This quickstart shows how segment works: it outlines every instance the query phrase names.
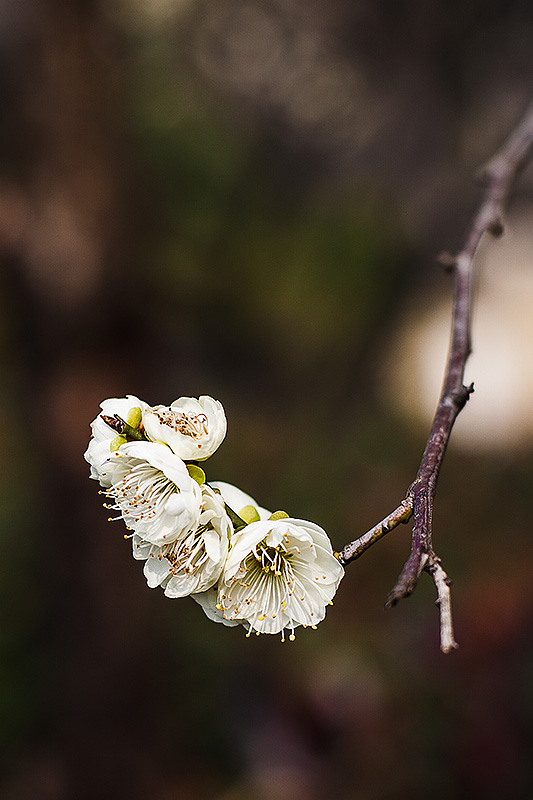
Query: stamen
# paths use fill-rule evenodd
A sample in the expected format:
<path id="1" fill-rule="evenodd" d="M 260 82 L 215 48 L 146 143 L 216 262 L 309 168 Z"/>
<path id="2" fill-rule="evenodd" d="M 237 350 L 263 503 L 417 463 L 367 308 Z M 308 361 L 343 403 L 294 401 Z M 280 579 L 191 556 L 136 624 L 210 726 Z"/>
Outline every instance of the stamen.
<path id="1" fill-rule="evenodd" d="M 208 435 L 208 417 L 203 413 L 196 414 L 193 412 L 182 412 L 171 408 L 157 407 L 151 410 L 162 425 L 166 425 L 175 431 L 187 436 L 197 439 Z"/>

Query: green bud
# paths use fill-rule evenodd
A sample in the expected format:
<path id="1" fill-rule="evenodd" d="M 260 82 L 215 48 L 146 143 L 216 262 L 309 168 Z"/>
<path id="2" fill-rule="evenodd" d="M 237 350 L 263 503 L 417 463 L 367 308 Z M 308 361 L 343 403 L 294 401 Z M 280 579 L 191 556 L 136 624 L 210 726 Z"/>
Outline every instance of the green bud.
<path id="1" fill-rule="evenodd" d="M 204 471 L 200 467 L 195 464 L 190 463 L 186 465 L 189 473 L 190 477 L 194 480 L 201 486 L 206 483 L 206 476 Z"/>
<path id="2" fill-rule="evenodd" d="M 238 513 L 242 520 L 243 520 L 248 524 L 255 522 L 260 521 L 260 517 L 258 512 L 256 508 L 251 505 L 247 505 L 241 509 Z"/>
<path id="3" fill-rule="evenodd" d="M 231 509 L 232 508 L 225 503 L 225 508 L 227 513 L 231 520 L 235 532 L 239 531 L 246 527 L 247 523 L 237 514 Z"/>
<path id="4" fill-rule="evenodd" d="M 142 417 L 142 410 L 138 407 L 134 407 L 129 410 L 126 421 L 132 428 L 137 429 L 141 423 Z"/>
<path id="5" fill-rule="evenodd" d="M 110 452 L 114 452 L 118 450 L 123 444 L 127 443 L 127 437 L 124 435 L 118 435 L 110 442 Z"/>
<path id="6" fill-rule="evenodd" d="M 289 518 L 289 513 L 288 515 L 285 511 L 279 510 L 275 512 L 269 517 L 269 520 L 273 520 L 273 521 L 286 518 Z"/>
<path id="7" fill-rule="evenodd" d="M 134 440 L 143 441 L 149 441 L 149 440 L 145 433 L 144 429 L 140 428 L 135 428 L 125 421 L 119 415 L 115 415 L 114 418 L 107 418 L 102 415 L 107 424 L 110 424 L 115 430 L 119 430 L 123 434 Z"/>

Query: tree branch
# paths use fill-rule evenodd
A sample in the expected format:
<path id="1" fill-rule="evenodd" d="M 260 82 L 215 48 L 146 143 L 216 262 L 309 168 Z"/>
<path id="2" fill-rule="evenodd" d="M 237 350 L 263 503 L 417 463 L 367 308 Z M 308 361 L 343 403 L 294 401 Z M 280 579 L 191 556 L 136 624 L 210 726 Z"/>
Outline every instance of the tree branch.
<path id="1" fill-rule="evenodd" d="M 431 575 L 435 583 L 440 614 L 441 650 L 446 653 L 457 647 L 453 632 L 449 580 L 433 549 L 432 536 L 432 520 L 434 499 L 439 473 L 454 422 L 473 391 L 473 385 L 467 387 L 463 385 L 465 365 L 471 352 L 471 320 L 473 285 L 474 257 L 483 235 L 488 232 L 497 237 L 503 232 L 503 210 L 513 183 L 520 169 L 531 156 L 533 145 L 533 102 L 503 146 L 483 168 L 480 175 L 485 187 L 479 209 L 467 232 L 462 250 L 455 256 L 445 253 L 439 257 L 440 262 L 454 273 L 454 289 L 451 340 L 441 395 L 417 475 L 400 506 L 380 523 L 358 539 L 346 545 L 338 556 L 343 565 L 357 558 L 369 547 L 401 522 L 406 522 L 412 514 L 413 520 L 411 552 L 394 587 L 390 593 L 385 604 L 387 609 L 413 591 L 423 570 Z"/>
<path id="2" fill-rule="evenodd" d="M 341 552 L 337 554 L 338 560 L 344 565 L 358 558 L 371 546 L 389 532 L 400 524 L 408 522 L 412 515 L 412 498 L 408 495 L 394 511 L 358 539 L 346 545 Z"/>

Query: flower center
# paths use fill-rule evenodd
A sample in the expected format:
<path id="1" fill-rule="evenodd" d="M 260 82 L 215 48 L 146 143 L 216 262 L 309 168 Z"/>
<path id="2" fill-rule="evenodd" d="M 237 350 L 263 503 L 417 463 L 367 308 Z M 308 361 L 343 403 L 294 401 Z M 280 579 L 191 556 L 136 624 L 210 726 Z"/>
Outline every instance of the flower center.
<path id="1" fill-rule="evenodd" d="M 171 574 L 176 574 L 182 572 L 189 574 L 194 573 L 199 570 L 208 559 L 208 555 L 205 548 L 202 534 L 208 529 L 209 525 L 201 525 L 196 531 L 184 540 L 179 540 L 168 547 L 167 552 L 162 552 L 159 556 L 160 559 L 165 557 L 171 566 Z"/>
<path id="2" fill-rule="evenodd" d="M 160 471 L 148 465 L 142 463 L 133 466 L 123 477 L 121 481 L 113 486 L 106 494 L 110 497 L 114 497 L 116 505 L 107 508 L 113 508 L 132 518 L 136 523 L 149 521 L 164 511 L 168 499 L 178 491 L 177 487 Z"/>
<path id="3" fill-rule="evenodd" d="M 282 545 L 275 547 L 266 545 L 264 539 L 257 547 L 254 553 L 250 554 L 247 560 L 247 567 L 256 570 L 260 563 L 261 570 L 265 575 L 269 574 L 273 577 L 283 577 L 289 582 L 294 579 L 294 573 L 290 562 L 292 558 L 292 554 Z M 259 564 L 253 564 L 255 559 Z"/>
<path id="4" fill-rule="evenodd" d="M 152 411 L 158 419 L 160 423 L 169 427 L 173 430 L 187 436 L 197 439 L 208 434 L 208 417 L 203 413 L 183 412 L 172 409 L 156 409 Z"/>
<path id="5" fill-rule="evenodd" d="M 267 545 L 264 540 L 246 558 L 240 571 L 233 580 L 238 582 L 244 591 L 243 603 L 247 606 L 255 604 L 260 608 L 258 618 L 261 622 L 270 613 L 274 618 L 277 613 L 285 613 L 287 605 L 295 590 L 300 591 L 301 583 L 296 575 L 292 564 L 293 554 L 282 544 L 275 547 Z"/>

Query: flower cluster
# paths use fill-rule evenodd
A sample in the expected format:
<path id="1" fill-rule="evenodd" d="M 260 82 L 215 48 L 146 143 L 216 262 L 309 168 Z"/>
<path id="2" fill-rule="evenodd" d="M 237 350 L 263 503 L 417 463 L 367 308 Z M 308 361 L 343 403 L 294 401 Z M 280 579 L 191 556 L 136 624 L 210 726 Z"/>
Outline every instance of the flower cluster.
<path id="1" fill-rule="evenodd" d="M 225 482 L 208 481 L 200 464 L 215 452 L 226 435 L 226 419 L 222 404 L 210 397 L 180 398 L 169 406 L 151 407 L 133 395 L 105 400 L 101 405 L 101 412 L 91 424 L 92 436 L 84 456 L 90 465 L 90 477 L 99 481 L 109 509 L 116 513 L 110 519 L 123 519 L 132 541 L 134 558 L 144 562 L 144 573 L 149 587 L 161 587 L 168 598 L 191 596 L 201 605 L 209 619 L 228 625 L 243 625 L 248 633 L 280 633 L 284 642 L 286 630 L 293 641 L 296 626 L 315 626 L 322 620 L 343 575 L 343 569 L 334 554 L 327 534 L 315 523 L 291 518 L 283 512 L 271 513 L 238 488 Z"/>

